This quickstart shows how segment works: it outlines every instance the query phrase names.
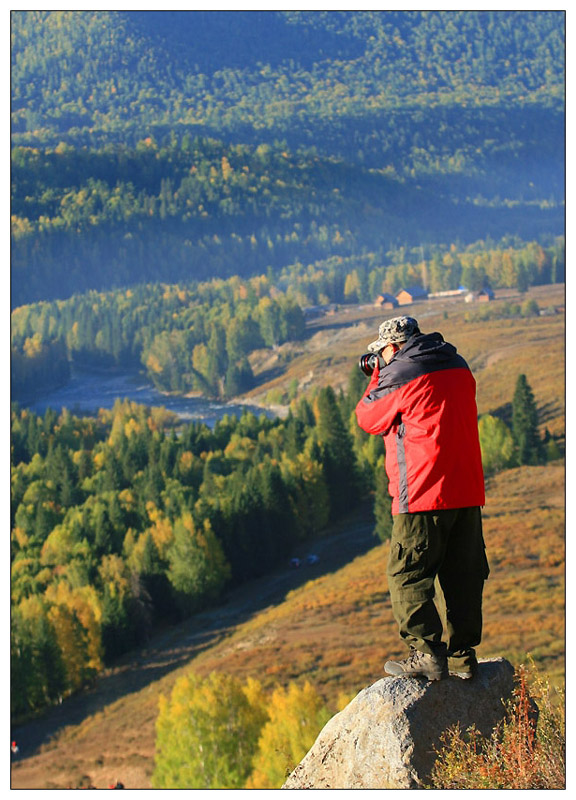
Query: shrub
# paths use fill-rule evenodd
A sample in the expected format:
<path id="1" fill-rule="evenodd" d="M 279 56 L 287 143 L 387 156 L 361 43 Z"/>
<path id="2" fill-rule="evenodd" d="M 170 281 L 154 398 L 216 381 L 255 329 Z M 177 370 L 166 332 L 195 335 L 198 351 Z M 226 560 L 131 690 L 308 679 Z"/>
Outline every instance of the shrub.
<path id="1" fill-rule="evenodd" d="M 514 443 L 511 431 L 503 421 L 492 415 L 486 414 L 479 418 L 478 424 L 483 468 L 486 475 L 494 473 L 511 466 L 514 462 Z"/>
<path id="2" fill-rule="evenodd" d="M 431 788 L 442 789 L 565 789 L 565 724 L 563 703 L 552 703 L 552 693 L 548 684 L 536 675 L 529 692 L 525 670 L 521 667 L 517 673 L 514 695 L 507 708 L 507 715 L 488 739 L 472 728 L 463 733 L 458 727 L 448 729 L 442 740 L 443 745 L 433 770 Z M 531 697 L 537 702 L 539 714 L 535 714 Z"/>

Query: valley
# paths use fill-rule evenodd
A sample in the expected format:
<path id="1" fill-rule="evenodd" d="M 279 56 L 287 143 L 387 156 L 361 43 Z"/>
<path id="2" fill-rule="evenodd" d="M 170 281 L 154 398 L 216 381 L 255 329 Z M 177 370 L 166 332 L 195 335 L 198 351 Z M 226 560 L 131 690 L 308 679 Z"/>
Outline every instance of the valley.
<path id="1" fill-rule="evenodd" d="M 390 517 L 384 486 L 382 440 L 359 429 L 353 410 L 367 383 L 357 364 L 384 319 L 405 314 L 416 318 L 424 334 L 439 330 L 467 361 L 476 379 L 480 438 L 487 491 L 484 531 L 491 571 L 485 593 L 485 627 L 479 657 L 504 656 L 517 665 L 530 664 L 556 688 L 565 682 L 566 349 L 565 158 L 565 11 L 203 11 L 15 10 L 10 15 L 11 134 L 10 379 L 11 741 L 11 789 L 189 786 L 177 759 L 204 785 L 211 785 L 204 761 L 199 773 L 172 717 L 165 728 L 173 738 L 160 756 L 176 767 L 165 784 L 153 777 L 159 704 L 185 673 L 222 673 L 260 680 L 259 721 L 275 706 L 274 690 L 308 682 L 331 714 L 383 674 L 385 659 L 402 655 L 385 579 Z M 238 736 L 222 761 L 236 770 Z M 226 738 L 214 724 L 208 732 L 218 750 Z M 230 784 L 252 786 L 245 769 Z M 302 722 L 289 716 L 289 737 Z M 302 718 L 312 731 L 308 705 Z M 229 784 L 221 772 L 213 785 Z"/>

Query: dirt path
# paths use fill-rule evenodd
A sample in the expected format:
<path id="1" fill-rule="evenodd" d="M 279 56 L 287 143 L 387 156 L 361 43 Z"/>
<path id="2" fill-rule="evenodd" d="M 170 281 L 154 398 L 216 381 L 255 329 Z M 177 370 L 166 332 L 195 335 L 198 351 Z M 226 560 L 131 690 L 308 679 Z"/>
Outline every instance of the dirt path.
<path id="1" fill-rule="evenodd" d="M 11 787 L 15 789 L 76 787 L 91 784 L 103 789 L 121 779 L 126 787 L 149 788 L 152 769 L 158 695 L 169 691 L 178 671 L 204 650 L 216 645 L 231 634 L 237 626 L 265 608 L 280 603 L 289 591 L 323 574 L 337 570 L 378 543 L 374 537 L 370 509 L 362 509 L 323 536 L 296 549 L 293 555 L 304 559 L 312 552 L 319 557 L 316 564 L 303 563 L 297 570 L 288 566 L 234 591 L 223 605 L 200 614 L 167 630 L 150 641 L 147 647 L 133 652 L 99 677 L 91 689 L 67 700 L 38 719 L 13 730 L 12 737 L 20 747 L 18 757 L 13 761 Z"/>

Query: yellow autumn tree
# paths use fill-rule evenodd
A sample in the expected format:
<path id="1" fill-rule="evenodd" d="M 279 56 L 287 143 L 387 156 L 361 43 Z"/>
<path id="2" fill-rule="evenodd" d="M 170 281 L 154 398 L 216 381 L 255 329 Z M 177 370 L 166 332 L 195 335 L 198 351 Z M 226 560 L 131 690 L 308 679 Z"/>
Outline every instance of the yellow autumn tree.
<path id="1" fill-rule="evenodd" d="M 352 270 L 346 277 L 344 289 L 344 295 L 347 302 L 358 302 L 360 289 L 360 279 L 357 270 Z"/>
<path id="2" fill-rule="evenodd" d="M 68 684 L 72 689 L 80 688 L 103 668 L 103 658 L 101 638 L 101 607 L 94 587 L 86 586 L 71 588 L 66 581 L 62 580 L 56 584 L 52 584 L 46 589 L 45 597 L 50 606 L 48 613 L 48 619 L 54 630 L 65 670 Z"/>
<path id="3" fill-rule="evenodd" d="M 252 680 L 244 686 L 238 678 L 222 673 L 213 672 L 206 679 L 192 672 L 176 680 L 170 699 L 160 696 L 157 729 L 155 768 L 152 781 L 153 788 L 242 789 L 250 773 L 259 735 L 266 718 L 263 695 L 259 684 Z"/>
<path id="4" fill-rule="evenodd" d="M 269 719 L 264 726 L 258 744 L 258 752 L 254 761 L 254 769 L 245 787 L 251 789 L 276 789 L 282 786 L 287 776 L 304 757 L 313 744 L 320 731 L 331 716 L 321 697 L 310 683 L 306 682 L 303 686 L 292 683 L 286 689 L 279 687 L 272 694 L 267 708 Z"/>

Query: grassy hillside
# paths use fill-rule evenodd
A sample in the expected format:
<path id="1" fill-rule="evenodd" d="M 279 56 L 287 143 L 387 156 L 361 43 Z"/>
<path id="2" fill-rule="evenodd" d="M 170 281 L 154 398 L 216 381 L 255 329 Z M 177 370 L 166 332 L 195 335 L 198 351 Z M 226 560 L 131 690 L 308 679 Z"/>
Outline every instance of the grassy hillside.
<path id="1" fill-rule="evenodd" d="M 240 628 L 229 641 L 198 657 L 195 666 L 202 671 L 222 669 L 239 674 L 257 674 L 268 683 L 305 677 L 313 681 L 327 698 L 335 701 L 339 692 L 355 692 L 381 674 L 386 656 L 403 654 L 404 648 L 398 640 L 385 579 L 385 567 L 389 547 L 387 543 L 373 549 L 336 573 L 323 576 L 290 593 L 285 602 L 264 612 Z M 484 641 L 478 653 L 485 657 L 504 655 L 519 664 L 529 652 L 541 668 L 559 682 L 563 679 L 564 540 L 563 535 L 563 465 L 556 464 L 543 468 L 521 468 L 508 471 L 488 483 L 488 500 L 484 511 L 485 535 L 492 573 L 486 588 Z"/>
<path id="2" fill-rule="evenodd" d="M 562 435 L 565 429 L 565 361 L 564 354 L 565 314 L 561 313 L 550 316 L 504 318 L 510 305 L 520 305 L 528 299 L 535 299 L 541 309 L 552 307 L 563 308 L 565 303 L 564 285 L 532 287 L 524 296 L 512 290 L 497 290 L 495 301 L 486 305 L 468 304 L 461 299 L 424 301 L 392 311 L 382 311 L 369 306 L 345 308 L 308 324 L 309 337 L 305 342 L 287 343 L 272 351 L 260 351 L 251 357 L 254 372 L 260 383 L 244 397 L 252 402 L 288 399 L 292 385 L 298 385 L 298 390 L 310 390 L 328 384 L 344 388 L 368 342 L 375 340 L 380 321 L 399 314 L 410 314 L 418 319 L 424 332 L 438 330 L 455 345 L 471 366 L 477 381 L 477 400 L 480 415 L 501 410 L 505 417 L 513 395 L 517 375 L 524 372 L 535 394 L 542 432 L 546 426 L 552 434 Z M 489 313 L 494 319 L 482 319 Z"/>
<path id="3" fill-rule="evenodd" d="M 139 680 L 129 680 L 119 698 L 99 707 L 97 691 L 92 693 L 93 714 L 77 721 L 70 715 L 70 724 L 40 754 L 14 765 L 12 788 L 76 786 L 85 775 L 99 788 L 120 779 L 129 787 L 149 788 L 154 756 L 154 725 L 159 694 L 168 694 L 176 678 L 191 668 L 205 676 L 211 669 L 256 677 L 270 687 L 297 679 L 310 679 L 333 705 L 341 694 L 352 696 L 367 685 L 383 676 L 383 662 L 390 656 L 403 654 L 393 622 L 385 577 L 388 543 L 375 547 L 334 573 L 327 573 L 290 592 L 284 601 L 274 605 L 238 626 L 227 627 L 225 608 L 221 613 L 222 626 L 214 635 L 215 645 L 207 644 L 197 621 L 178 626 L 163 643 L 149 643 L 155 660 L 146 661 L 145 653 L 132 659 L 140 679 L 148 669 L 151 681 L 130 694 L 129 686 L 140 687 Z M 530 653 L 541 671 L 549 673 L 557 686 L 564 680 L 564 471 L 562 462 L 544 467 L 525 467 L 505 472 L 489 483 L 485 519 L 485 535 L 492 572 L 485 589 L 485 638 L 479 649 L 480 657 L 505 656 L 516 664 L 525 663 Z M 195 640 L 197 655 L 159 679 L 154 678 L 179 650 L 189 650 Z M 121 670 L 109 680 L 121 682 Z M 26 741 L 19 741 L 25 753 Z"/>

